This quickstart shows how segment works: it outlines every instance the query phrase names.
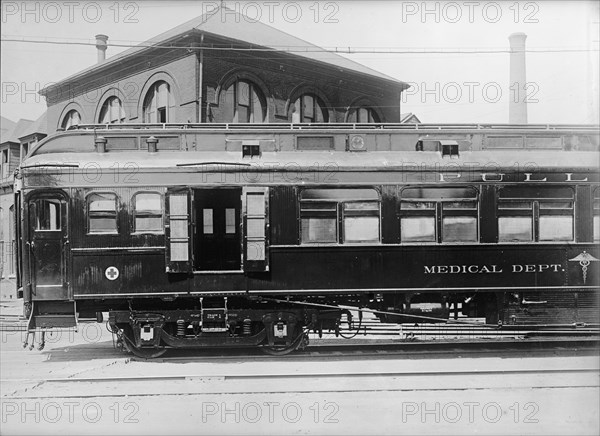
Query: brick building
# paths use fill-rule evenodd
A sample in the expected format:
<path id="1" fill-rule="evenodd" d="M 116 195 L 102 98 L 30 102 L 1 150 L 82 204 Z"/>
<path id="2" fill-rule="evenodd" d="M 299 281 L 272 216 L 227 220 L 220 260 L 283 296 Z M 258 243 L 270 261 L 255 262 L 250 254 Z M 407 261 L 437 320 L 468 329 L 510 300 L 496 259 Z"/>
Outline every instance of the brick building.
<path id="1" fill-rule="evenodd" d="M 46 115 L 45 113 L 35 121 L 22 119 L 15 123 L 2 116 L 0 139 L 0 279 L 13 277 L 15 273 L 14 251 L 15 251 L 13 174 L 20 162 L 31 148 L 46 135 Z"/>
<path id="2" fill-rule="evenodd" d="M 253 21 L 226 8 L 198 17 L 133 48 L 106 59 L 107 36 L 97 35 L 98 63 L 62 81 L 43 89 L 40 93 L 48 99 L 48 129 L 52 131 L 81 123 L 186 123 L 213 123 L 342 122 L 400 122 L 400 94 L 408 85 L 341 56 L 334 54 L 260 22 Z"/>
<path id="3" fill-rule="evenodd" d="M 105 58 L 109 37 L 97 34 L 98 63 L 57 83 L 45 88 L 40 92 L 47 100 L 47 112 L 36 121 L 24 120 L 14 123 L 4 119 L 0 152 L 2 162 L 0 172 L 0 244 L 3 248 L 2 265 L 5 276 L 12 274 L 14 237 L 12 176 L 20 161 L 35 144 L 47 134 L 79 124 L 130 123 L 287 123 L 401 122 L 401 92 L 409 86 L 393 78 L 228 9 L 222 8 L 187 22 L 117 55 Z"/>

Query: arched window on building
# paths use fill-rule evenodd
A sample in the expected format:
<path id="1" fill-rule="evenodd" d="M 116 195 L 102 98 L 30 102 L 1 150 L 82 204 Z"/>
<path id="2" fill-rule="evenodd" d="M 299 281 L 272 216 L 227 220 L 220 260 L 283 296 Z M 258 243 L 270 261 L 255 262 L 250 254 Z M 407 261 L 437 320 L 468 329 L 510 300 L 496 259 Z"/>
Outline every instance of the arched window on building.
<path id="1" fill-rule="evenodd" d="M 144 100 L 143 110 L 144 116 L 144 122 L 149 123 L 165 123 L 169 122 L 171 114 L 169 112 L 172 105 L 172 98 L 169 85 L 164 81 L 157 81 L 149 89 Z"/>
<path id="2" fill-rule="evenodd" d="M 121 100 L 117 96 L 112 96 L 105 101 L 101 109 L 100 114 L 98 121 L 99 123 L 104 124 L 116 123 L 116 124 L 125 122 L 126 116 Z"/>
<path id="3" fill-rule="evenodd" d="M 329 122 L 329 113 L 323 101 L 318 96 L 308 93 L 302 95 L 296 99 L 291 109 L 291 119 L 292 123 L 325 123 Z"/>
<path id="4" fill-rule="evenodd" d="M 375 110 L 369 107 L 359 107 L 355 108 L 351 108 L 348 113 L 347 122 L 352 123 L 379 123 L 380 119 L 378 115 Z"/>
<path id="5" fill-rule="evenodd" d="M 254 83 L 244 80 L 237 80 L 229 86 L 225 93 L 223 102 L 224 106 L 224 113 L 227 114 L 224 122 L 243 123 L 262 123 L 266 121 L 267 110 L 266 109 L 266 99 L 258 87 Z"/>
<path id="6" fill-rule="evenodd" d="M 81 117 L 78 111 L 76 110 L 70 110 L 65 116 L 62 121 L 61 126 L 62 128 L 66 130 L 73 126 L 75 126 L 79 125 L 81 121 Z"/>

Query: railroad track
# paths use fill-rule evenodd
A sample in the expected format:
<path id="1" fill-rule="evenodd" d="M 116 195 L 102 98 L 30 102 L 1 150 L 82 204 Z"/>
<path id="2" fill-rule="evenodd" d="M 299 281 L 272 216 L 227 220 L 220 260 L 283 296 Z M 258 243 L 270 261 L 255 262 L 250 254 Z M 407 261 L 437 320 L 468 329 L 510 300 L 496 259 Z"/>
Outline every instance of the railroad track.
<path id="1" fill-rule="evenodd" d="M 308 347 L 283 356 L 274 356 L 266 355 L 257 348 L 213 348 L 204 350 L 182 349 L 170 349 L 166 355 L 151 361 L 158 362 L 188 362 L 225 359 L 259 360 L 263 361 L 284 360 L 305 360 L 334 357 L 339 358 L 350 357 L 360 359 L 393 357 L 398 356 L 407 358 L 458 355 L 467 356 L 501 356 L 543 355 L 586 353 L 597 353 L 600 348 L 600 338 L 596 336 L 523 336 L 490 338 L 492 337 L 475 338 L 466 336 L 453 338 L 425 339 L 417 336 L 410 338 L 373 337 L 359 335 L 351 339 L 344 339 L 330 334 L 321 338 L 311 333 Z M 107 357 L 125 356 L 133 360 L 143 361 L 147 360 L 115 350 L 113 340 L 94 341 L 95 342 L 67 343 L 70 358 L 100 353 Z M 49 342 L 44 354 L 56 353 L 51 347 L 57 347 L 64 352 L 65 348 L 60 342 Z"/>
<path id="2" fill-rule="evenodd" d="M 360 329 L 352 329 L 344 328 L 339 331 L 344 336 L 385 336 L 406 338 L 417 337 L 425 339 L 458 338 L 473 338 L 514 337 L 523 337 L 542 334 L 583 335 L 600 335 L 600 329 L 596 326 L 561 325 L 557 327 L 540 330 L 534 327 L 508 325 L 496 328 L 486 326 L 449 324 L 390 324 L 370 321 L 362 324 Z M 336 335 L 329 333 L 323 336 L 330 338 Z M 317 338 L 316 334 L 311 336 Z"/>
<path id="3" fill-rule="evenodd" d="M 370 377 L 429 377 L 452 376 L 474 376 L 513 375 L 564 374 L 599 374 L 600 367 L 588 367 L 586 368 L 539 368 L 475 370 L 466 371 L 462 370 L 435 371 L 398 371 L 376 372 L 372 371 L 354 372 L 343 372 L 337 371 L 310 373 L 270 373 L 266 374 L 248 373 L 232 373 L 228 374 L 218 373 L 202 375 L 194 374 L 170 375 L 148 375 L 101 377 L 80 377 L 76 376 L 44 379 L 41 383 L 51 383 L 72 384 L 95 383 L 147 382 L 162 381 L 166 382 L 177 381 L 230 381 L 255 380 L 260 381 L 285 380 L 309 378 L 316 379 Z M 12 382 L 40 382 L 36 379 L 11 379 Z"/>
<path id="4" fill-rule="evenodd" d="M 118 364 L 130 362 L 154 365 L 185 364 L 240 364 L 255 363 L 265 365 L 284 363 L 295 364 L 318 362 L 325 363 L 334 361 L 341 365 L 348 361 L 359 362 L 367 361 L 374 363 L 393 360 L 401 362 L 415 362 L 431 359 L 439 360 L 468 358 L 472 359 L 489 358 L 539 358 L 570 357 L 585 358 L 591 356 L 597 356 L 600 349 L 600 340 L 573 338 L 555 339 L 541 338 L 534 341 L 480 342 L 394 342 L 377 340 L 354 343 L 350 341 L 337 341 L 314 343 L 305 349 L 283 356 L 266 355 L 256 348 L 192 350 L 171 350 L 159 359 L 146 360 L 114 349 L 112 343 L 108 341 L 66 348 L 60 347 L 56 350 L 49 348 L 38 354 L 43 355 L 50 361 L 76 361 L 99 359 L 111 359 Z M 28 355 L 28 351 L 17 349 L 11 352 Z"/>
<path id="5" fill-rule="evenodd" d="M 339 330 L 340 336 L 352 337 L 370 336 L 431 339 L 440 339 L 444 338 L 459 339 L 497 338 L 513 337 L 517 338 L 535 335 L 561 335 L 580 336 L 600 335 L 600 326 L 596 324 L 590 325 L 562 324 L 541 330 L 534 326 L 520 325 L 505 325 L 501 327 L 491 327 L 484 324 L 486 319 L 478 318 L 470 319 L 471 324 L 452 323 L 453 319 L 446 323 L 433 324 L 427 323 L 382 323 L 372 314 L 366 313 L 360 324 L 355 321 L 351 329 L 347 323 L 342 323 Z M 26 331 L 28 321 L 20 314 L 0 314 L 0 331 Z M 335 333 L 328 332 L 322 335 L 326 338 L 336 338 Z M 95 322 L 87 319 L 79 322 L 84 325 Z M 310 339 L 317 339 L 318 335 L 310 332 Z M 358 312 L 353 310 L 353 316 L 356 321 L 358 317 Z M 467 322 L 467 318 L 461 317 L 457 321 Z"/>
<path id="6" fill-rule="evenodd" d="M 0 318 L 0 332 L 23 332 L 27 331 L 27 325 L 26 320 Z"/>
<path id="7" fill-rule="evenodd" d="M 4 314 L 0 313 L 0 322 L 12 322 L 19 323 L 28 321 L 21 315 L 15 314 Z"/>
<path id="8" fill-rule="evenodd" d="M 500 328 L 496 328 L 475 324 L 471 325 L 451 324 L 402 324 L 382 323 L 376 320 L 362 321 L 360 328 L 349 328 L 343 325 L 339 332 L 343 336 L 375 336 L 412 338 L 417 337 L 425 339 L 458 338 L 472 338 L 517 337 L 545 334 L 579 335 L 584 336 L 600 334 L 600 328 L 596 325 L 591 326 L 563 325 L 553 328 L 542 330 L 524 325 L 520 326 L 507 325 Z M 28 321 L 20 315 L 0 315 L 0 331 L 26 331 Z M 324 333 L 324 338 L 336 338 L 335 333 Z M 310 333 L 311 340 L 318 338 L 318 334 Z"/>
<path id="9" fill-rule="evenodd" d="M 521 387 L 524 379 L 530 388 L 563 388 L 570 387 L 595 388 L 600 386 L 599 367 L 588 366 L 572 368 L 542 368 L 447 370 L 395 371 L 343 371 L 299 372 L 237 373 L 216 372 L 205 374 L 147 375 L 100 377 L 67 377 L 42 380 L 30 379 L 10 379 L 11 383 L 34 386 L 21 394 L 15 392 L 9 397 L 22 399 L 55 398 L 88 398 L 128 396 L 157 396 L 157 389 L 160 385 L 160 395 L 237 394 L 307 393 L 320 392 L 324 393 L 390 391 L 412 391 L 473 388 L 478 389 L 488 389 Z"/>

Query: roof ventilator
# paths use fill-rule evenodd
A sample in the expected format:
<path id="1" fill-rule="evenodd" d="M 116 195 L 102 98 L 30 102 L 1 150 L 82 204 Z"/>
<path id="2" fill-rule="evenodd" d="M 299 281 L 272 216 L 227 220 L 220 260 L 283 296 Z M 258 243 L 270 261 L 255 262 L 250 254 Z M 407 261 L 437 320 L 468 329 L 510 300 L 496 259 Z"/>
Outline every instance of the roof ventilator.
<path id="1" fill-rule="evenodd" d="M 434 152 L 436 151 L 441 153 L 442 157 L 446 156 L 453 157 L 453 156 L 458 157 L 459 155 L 459 143 L 455 140 L 431 139 L 425 138 L 418 140 L 415 146 L 415 150 L 418 152 Z"/>
<path id="2" fill-rule="evenodd" d="M 151 136 L 145 140 L 148 146 L 148 152 L 151 153 L 155 153 L 157 152 L 157 148 L 158 140 L 156 137 L 152 136 Z"/>
<path id="3" fill-rule="evenodd" d="M 457 141 L 453 140 L 440 140 L 439 142 L 440 146 L 440 150 L 442 155 L 442 157 L 447 156 L 451 157 L 455 156 L 458 157 L 459 155 L 459 145 Z"/>
<path id="4" fill-rule="evenodd" d="M 106 138 L 102 136 L 98 136 L 95 140 L 95 148 L 96 152 L 100 153 L 104 153 L 106 152 L 106 148 L 107 140 Z"/>
<path id="5" fill-rule="evenodd" d="M 242 157 L 244 158 L 248 157 L 251 158 L 256 157 L 260 157 L 261 153 L 260 148 L 260 140 L 242 140 Z"/>

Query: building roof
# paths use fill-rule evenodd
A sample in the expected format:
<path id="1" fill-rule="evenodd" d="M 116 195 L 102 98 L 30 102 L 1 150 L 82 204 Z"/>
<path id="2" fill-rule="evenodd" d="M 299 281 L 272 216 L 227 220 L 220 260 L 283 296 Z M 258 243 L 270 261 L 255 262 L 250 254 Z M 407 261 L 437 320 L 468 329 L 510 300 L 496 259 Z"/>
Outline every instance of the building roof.
<path id="1" fill-rule="evenodd" d="M 414 113 L 411 112 L 407 113 L 402 113 L 400 116 L 400 123 L 416 123 L 420 124 L 421 122 L 419 118 L 414 114 Z"/>
<path id="2" fill-rule="evenodd" d="M 282 51 L 293 50 L 291 54 L 353 72 L 365 74 L 370 76 L 404 85 L 404 82 L 389 76 L 356 62 L 326 50 L 320 47 L 225 7 L 221 7 L 212 12 L 212 11 L 192 19 L 176 27 L 158 35 L 136 46 L 126 50 L 63 80 L 68 81 L 96 70 L 114 65 L 125 58 L 150 49 L 154 46 L 172 42 L 193 32 L 200 32 L 248 45 Z M 51 88 L 57 84 L 40 90 L 41 95 L 45 95 L 47 88 Z"/>
<path id="3" fill-rule="evenodd" d="M 27 136 L 35 134 L 40 134 L 47 135 L 47 112 L 44 112 L 40 117 L 26 127 L 23 131 L 19 132 L 18 140 Z"/>
<path id="4" fill-rule="evenodd" d="M 0 118 L 0 143 L 4 143 L 10 135 L 12 131 L 16 125 L 16 123 L 2 116 Z"/>
<path id="5" fill-rule="evenodd" d="M 19 121 L 13 124 L 12 129 L 7 130 L 6 135 L 5 135 L 3 126 L 2 137 L 0 143 L 5 144 L 3 143 L 10 142 L 19 144 L 19 138 L 23 136 L 23 132 L 25 132 L 35 121 L 24 119 L 20 119 Z M 4 118 L 3 119 L 3 123 L 4 125 Z M 11 122 L 13 121 L 7 120 Z"/>

